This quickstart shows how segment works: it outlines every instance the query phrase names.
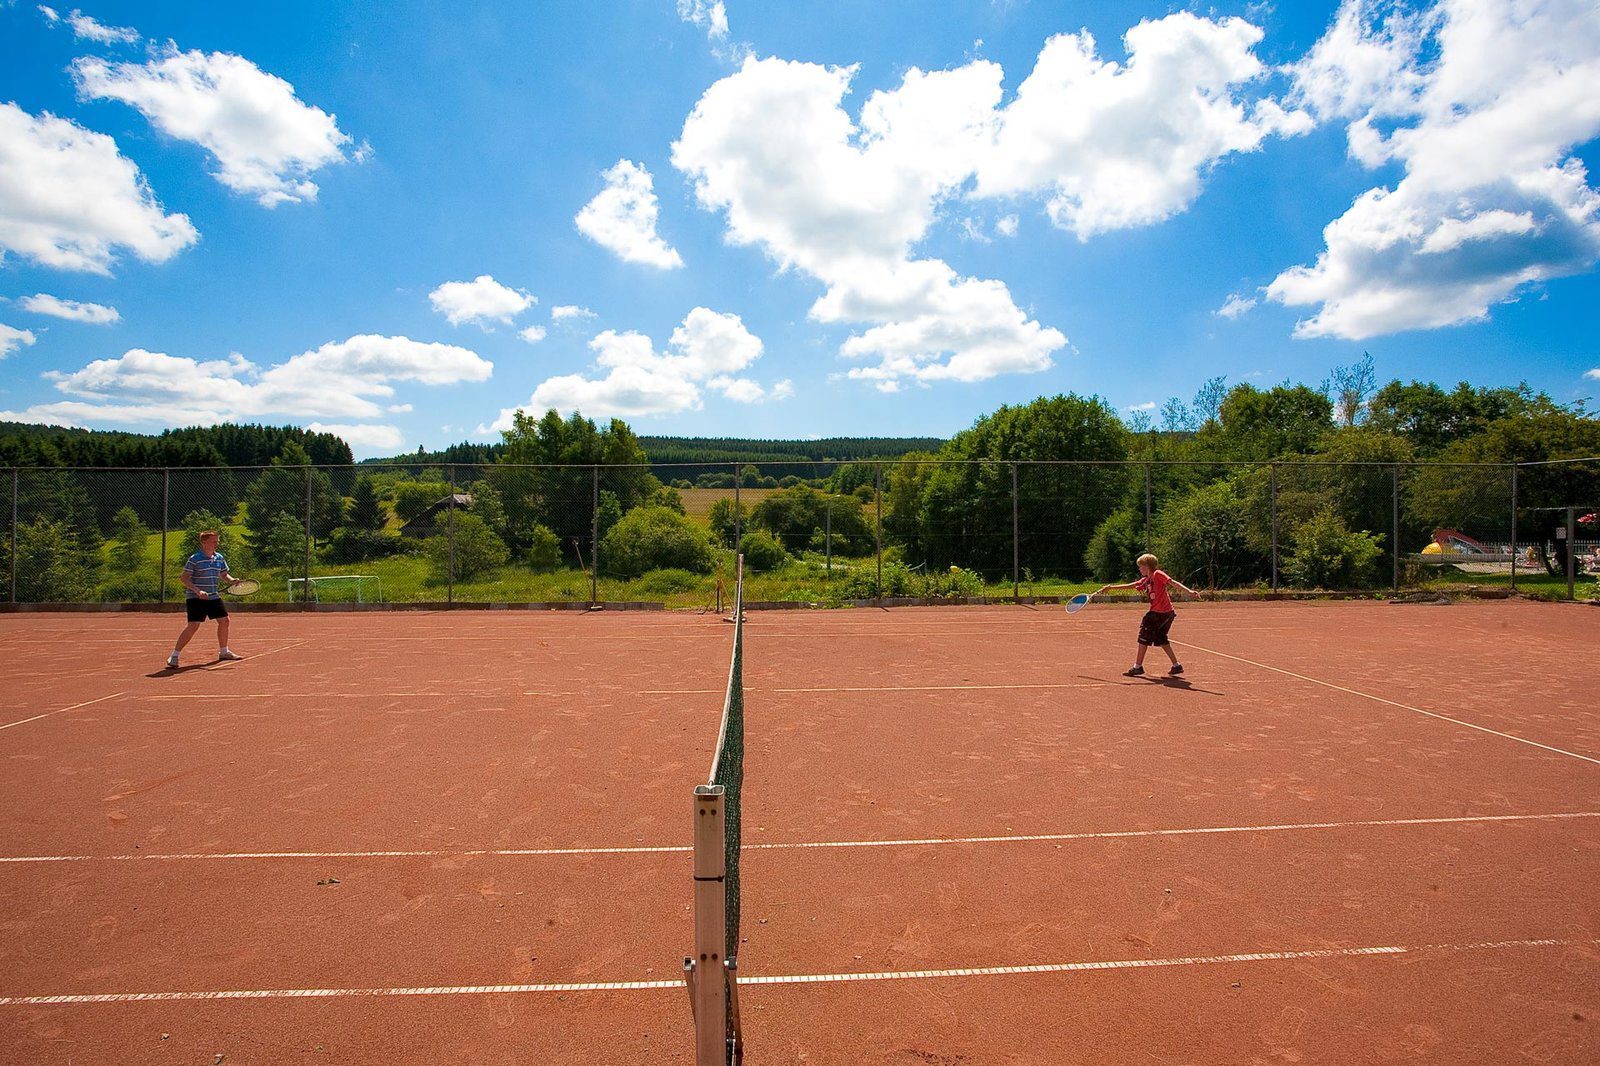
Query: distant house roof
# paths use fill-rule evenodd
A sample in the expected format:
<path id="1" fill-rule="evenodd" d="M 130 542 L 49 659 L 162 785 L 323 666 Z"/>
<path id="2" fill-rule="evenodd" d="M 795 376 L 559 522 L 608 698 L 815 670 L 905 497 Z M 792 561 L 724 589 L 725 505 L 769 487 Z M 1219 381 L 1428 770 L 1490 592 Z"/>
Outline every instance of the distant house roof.
<path id="1" fill-rule="evenodd" d="M 439 512 L 458 509 L 470 509 L 474 500 L 470 493 L 456 493 L 444 497 L 401 526 L 401 536 L 424 537 L 437 535 L 445 531 L 447 525 L 439 520 Z"/>

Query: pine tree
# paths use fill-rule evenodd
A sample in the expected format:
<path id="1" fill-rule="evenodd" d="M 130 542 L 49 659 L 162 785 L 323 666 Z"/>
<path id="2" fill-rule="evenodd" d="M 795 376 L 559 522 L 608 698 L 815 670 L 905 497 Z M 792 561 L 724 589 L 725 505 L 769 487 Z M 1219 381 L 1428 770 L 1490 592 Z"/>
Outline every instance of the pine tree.
<path id="1" fill-rule="evenodd" d="M 377 531 L 383 528 L 386 520 L 382 506 L 370 477 L 363 475 L 357 478 L 353 487 L 346 519 L 347 526 L 365 531 Z"/>

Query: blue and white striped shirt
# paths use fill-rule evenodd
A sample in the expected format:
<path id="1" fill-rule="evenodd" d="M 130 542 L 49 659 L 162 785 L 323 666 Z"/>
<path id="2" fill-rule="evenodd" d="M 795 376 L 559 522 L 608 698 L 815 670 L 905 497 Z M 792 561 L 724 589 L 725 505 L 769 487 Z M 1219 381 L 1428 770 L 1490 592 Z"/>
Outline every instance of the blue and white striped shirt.
<path id="1" fill-rule="evenodd" d="M 184 572 L 190 576 L 192 584 L 201 591 L 210 595 L 205 597 L 199 596 L 193 590 L 186 588 L 186 599 L 214 598 L 217 594 L 219 581 L 222 574 L 228 572 L 228 564 L 220 551 L 215 553 L 208 559 L 203 552 L 197 552 L 190 556 L 183 568 Z"/>

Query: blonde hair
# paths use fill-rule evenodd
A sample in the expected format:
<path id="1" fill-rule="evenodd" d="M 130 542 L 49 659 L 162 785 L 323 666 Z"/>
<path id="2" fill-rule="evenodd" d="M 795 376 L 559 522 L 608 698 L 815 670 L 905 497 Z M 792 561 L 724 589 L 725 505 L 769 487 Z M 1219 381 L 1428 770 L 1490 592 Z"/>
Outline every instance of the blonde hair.
<path id="1" fill-rule="evenodd" d="M 1153 554 L 1147 552 L 1139 556 L 1135 563 L 1140 566 L 1148 565 L 1153 569 L 1159 567 L 1159 559 Z"/>
<path id="2" fill-rule="evenodd" d="M 204 530 L 199 533 L 198 537 L 201 541 L 208 539 L 219 539 L 219 533 L 215 530 Z"/>

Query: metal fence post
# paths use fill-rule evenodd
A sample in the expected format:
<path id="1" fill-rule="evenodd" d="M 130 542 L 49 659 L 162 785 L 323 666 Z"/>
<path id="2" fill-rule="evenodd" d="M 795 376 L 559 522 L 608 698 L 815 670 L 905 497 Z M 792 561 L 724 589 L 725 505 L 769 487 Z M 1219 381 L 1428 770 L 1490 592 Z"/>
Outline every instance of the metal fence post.
<path id="1" fill-rule="evenodd" d="M 1518 553 L 1517 537 L 1518 529 L 1518 466 L 1514 462 L 1511 467 L 1511 541 L 1510 545 L 1511 553 L 1510 588 L 1513 592 L 1516 590 Z"/>
<path id="2" fill-rule="evenodd" d="M 456 496 L 455 470 L 453 465 L 448 465 L 446 469 L 448 494 L 447 499 L 447 603 L 453 604 L 456 558 L 455 522 Z"/>
<path id="3" fill-rule="evenodd" d="M 876 598 L 881 599 L 883 594 L 882 575 L 883 563 L 882 540 L 882 462 L 875 464 L 875 476 L 874 480 L 876 508 L 875 537 L 875 551 L 877 571 L 876 586 Z"/>
<path id="4" fill-rule="evenodd" d="M 1399 465 L 1395 464 L 1392 469 L 1393 484 L 1392 491 L 1392 535 L 1391 546 L 1392 568 L 1392 589 L 1398 592 L 1400 585 L 1400 548 Z"/>
<path id="5" fill-rule="evenodd" d="M 1575 599 L 1575 583 L 1577 550 L 1576 539 L 1576 507 L 1568 506 L 1566 513 L 1566 565 L 1567 599 L 1570 601 Z"/>
<path id="6" fill-rule="evenodd" d="M 303 602 L 311 602 L 310 572 L 313 540 L 312 525 L 312 467 L 308 465 L 305 469 L 305 543 L 303 573 Z"/>
<path id="7" fill-rule="evenodd" d="M 9 559 L 9 599 L 14 605 L 18 600 L 18 534 L 20 470 L 14 468 L 12 474 L 10 546 Z"/>
<path id="8" fill-rule="evenodd" d="M 826 576 L 831 580 L 832 561 L 831 542 L 831 526 L 832 494 L 830 493 L 825 505 L 825 556 Z"/>
<path id="9" fill-rule="evenodd" d="M 1146 463 L 1143 469 L 1144 479 L 1144 542 L 1144 549 L 1147 553 L 1152 551 L 1152 487 L 1150 466 Z"/>
<path id="10" fill-rule="evenodd" d="M 1270 467 L 1271 550 L 1271 587 L 1275 592 L 1279 587 L 1279 540 L 1277 463 L 1272 463 Z"/>
<path id="11" fill-rule="evenodd" d="M 595 606 L 598 602 L 598 519 L 599 497 L 599 467 L 597 463 L 592 468 L 591 551 L 591 588 L 590 607 Z"/>
<path id="12" fill-rule="evenodd" d="M 161 532 L 159 596 L 160 602 L 165 603 L 167 598 L 168 558 L 168 537 L 170 494 L 170 468 L 163 468 L 163 479 L 161 521 Z"/>
<path id="13" fill-rule="evenodd" d="M 1018 468 L 1016 462 L 1011 462 L 1011 484 L 1013 567 L 1013 599 L 1020 599 L 1019 538 L 1019 511 Z"/>
<path id="14" fill-rule="evenodd" d="M 734 503 L 734 543 L 733 547 L 736 554 L 741 550 L 742 542 L 742 511 L 741 492 L 743 467 L 736 463 L 735 468 Z"/>

